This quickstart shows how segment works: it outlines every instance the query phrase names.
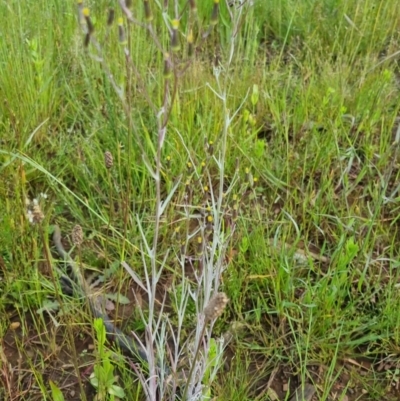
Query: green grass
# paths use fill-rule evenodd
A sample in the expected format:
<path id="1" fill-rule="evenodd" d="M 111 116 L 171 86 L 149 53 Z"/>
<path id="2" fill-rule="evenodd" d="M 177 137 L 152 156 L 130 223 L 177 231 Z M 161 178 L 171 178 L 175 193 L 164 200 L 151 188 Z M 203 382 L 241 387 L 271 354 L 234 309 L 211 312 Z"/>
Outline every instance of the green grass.
<path id="1" fill-rule="evenodd" d="M 212 385 L 211 395 L 222 400 L 288 400 L 301 383 L 314 383 L 319 399 L 398 400 L 400 333 L 398 198 L 399 172 L 398 154 L 399 68 L 395 54 L 400 48 L 399 21 L 400 4 L 388 1 L 254 1 L 237 33 L 231 66 L 220 74 L 231 116 L 237 112 L 228 130 L 224 175 L 230 184 L 239 165 L 239 176 L 223 208 L 228 217 L 237 203 L 240 207 L 235 233 L 228 242 L 221 288 L 231 301 L 214 328 L 215 337 L 232 330 L 233 338 L 224 354 L 227 359 Z M 67 233 L 78 223 L 86 234 L 82 250 L 82 261 L 98 273 L 113 268 L 105 284 L 107 293 L 121 292 L 132 301 L 131 281 L 119 262 L 124 260 L 143 278 L 143 236 L 150 242 L 155 234 L 156 188 L 137 143 L 137 136 L 151 164 L 157 151 L 157 121 L 143 94 L 142 86 L 158 108 L 164 99 L 163 57 L 145 30 L 133 25 L 130 40 L 131 55 L 142 81 L 128 74 L 122 48 L 118 43 L 115 25 L 102 52 L 117 84 L 124 86 L 135 132 L 131 129 L 122 105 L 100 63 L 87 55 L 74 4 L 45 0 L 0 3 L 0 192 L 0 312 L 3 317 L 0 327 L 0 376 L 3 383 L 0 400 L 56 399 L 49 386 L 52 380 L 67 400 L 79 399 L 78 376 L 89 400 L 96 393 L 83 372 L 101 364 L 94 356 L 99 345 L 90 316 L 79 301 L 62 295 L 52 281 L 49 253 L 53 223 Z M 221 19 L 182 78 L 167 127 L 167 134 L 162 153 L 162 198 L 182 179 L 159 226 L 158 260 L 170 250 L 164 279 L 178 283 L 182 276 L 173 256 L 180 246 L 174 228 L 186 229 L 189 222 L 183 212 L 186 180 L 191 176 L 186 163 L 192 162 L 201 179 L 190 183 L 192 212 L 202 208 L 205 185 L 219 186 L 219 169 L 211 162 L 206 175 L 200 173 L 201 163 L 209 157 L 205 144 L 213 140 L 216 156 L 221 150 L 226 110 L 211 88 L 218 88 L 211 65 L 215 51 L 221 52 L 221 66 L 225 67 L 233 32 L 226 4 L 221 1 Z M 118 374 L 116 385 L 124 389 L 128 399 L 143 399 L 140 382 L 125 363 L 110 356 Z M 89 3 L 99 42 L 106 36 L 106 0 Z M 39 226 L 27 221 L 25 199 L 37 198 L 43 192 L 48 198 L 38 198 L 45 217 Z M 168 47 L 168 35 L 156 3 L 151 1 L 156 29 L 163 46 Z M 200 30 L 207 29 L 213 1 L 198 1 Z M 132 306 L 126 325 L 143 334 L 141 318 Z M 195 327 L 196 311 L 190 303 L 185 317 L 185 337 Z M 115 166 L 108 171 L 104 164 L 104 151 L 112 152 Z M 143 19 L 142 2 L 134 2 L 135 18 Z M 189 21 L 184 17 L 180 26 L 183 33 Z M 60 295 L 64 307 L 54 304 Z"/>

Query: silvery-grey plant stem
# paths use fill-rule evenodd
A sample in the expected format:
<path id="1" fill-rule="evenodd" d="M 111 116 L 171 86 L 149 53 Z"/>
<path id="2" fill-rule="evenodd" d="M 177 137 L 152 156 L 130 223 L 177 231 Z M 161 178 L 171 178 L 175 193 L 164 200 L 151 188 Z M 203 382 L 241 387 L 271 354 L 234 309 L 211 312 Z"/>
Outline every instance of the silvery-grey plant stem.
<path id="1" fill-rule="evenodd" d="M 229 71 L 233 58 L 236 42 L 236 35 L 239 24 L 241 12 L 232 14 L 233 32 L 235 32 L 230 41 L 229 57 L 224 67 L 224 78 L 221 83 L 220 76 L 221 71 L 218 66 L 214 71 L 216 80 L 216 85 L 217 89 L 212 89 L 210 85 L 207 85 L 221 101 L 222 105 L 223 126 L 220 138 L 220 150 L 218 158 L 214 157 L 219 169 L 219 181 L 218 192 L 215 196 L 211 193 L 213 207 L 214 223 L 214 231 L 212 244 L 208 254 L 204 256 L 204 265 L 206 266 L 202 275 L 201 286 L 203 306 L 209 302 L 212 291 L 218 291 L 220 285 L 221 275 L 224 269 L 224 257 L 228 241 L 228 238 L 224 238 L 223 227 L 223 199 L 226 156 L 228 136 L 232 120 L 228 106 L 227 101 L 230 83 Z M 205 339 L 206 331 L 206 322 L 203 327 L 197 331 L 195 338 L 196 350 L 193 358 L 187 383 L 185 389 L 183 400 L 188 401 L 190 397 L 196 393 L 196 387 L 192 380 L 195 376 L 197 383 L 202 383 L 207 366 L 208 352 L 210 345 L 212 327 Z M 204 360 L 200 363 L 196 364 L 198 356 L 200 344 L 205 340 L 205 347 L 203 355 Z"/>

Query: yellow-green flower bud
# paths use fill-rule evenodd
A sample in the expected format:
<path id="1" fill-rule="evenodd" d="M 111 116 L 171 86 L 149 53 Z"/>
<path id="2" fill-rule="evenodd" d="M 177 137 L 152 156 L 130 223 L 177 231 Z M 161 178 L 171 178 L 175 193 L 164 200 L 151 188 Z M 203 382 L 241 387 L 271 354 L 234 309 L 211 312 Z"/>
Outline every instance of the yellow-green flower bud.
<path id="1" fill-rule="evenodd" d="M 84 17 L 86 21 L 87 26 L 89 34 L 92 34 L 94 30 L 94 26 L 91 20 L 90 16 L 90 12 L 88 8 L 84 8 L 82 11 Z"/>
<path id="2" fill-rule="evenodd" d="M 200 235 L 198 238 L 197 236 L 197 241 L 196 252 L 197 256 L 201 256 L 203 253 L 203 239 Z"/>

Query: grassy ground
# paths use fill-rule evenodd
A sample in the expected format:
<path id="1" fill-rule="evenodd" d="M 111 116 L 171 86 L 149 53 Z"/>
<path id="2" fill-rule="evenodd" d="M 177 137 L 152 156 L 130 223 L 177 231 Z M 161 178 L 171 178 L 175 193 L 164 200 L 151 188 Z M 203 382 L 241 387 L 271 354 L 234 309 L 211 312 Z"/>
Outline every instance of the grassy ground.
<path id="1" fill-rule="evenodd" d="M 128 116 L 101 64 L 88 55 L 76 16 L 76 3 L 51 0 L 13 0 L 0 3 L 0 268 L 0 339 L 1 400 L 62 400 L 91 399 L 101 391 L 87 380 L 94 368 L 105 365 L 95 356 L 102 347 L 90 316 L 79 300 L 64 296 L 54 280 L 51 235 L 55 223 L 67 234 L 79 223 L 86 236 L 79 253 L 85 264 L 105 281 L 100 287 L 112 295 L 121 293 L 115 314 L 142 336 L 143 328 L 132 293 L 135 284 L 119 263 L 124 259 L 143 278 L 143 237 L 151 240 L 158 233 L 157 250 L 159 260 L 170 250 L 163 286 L 179 278 L 173 255 L 181 245 L 175 234 L 178 223 L 191 224 L 182 213 L 182 204 L 188 199 L 193 210 L 201 209 L 205 196 L 220 185 L 221 173 L 209 154 L 221 155 L 227 109 L 234 117 L 226 133 L 226 152 L 222 175 L 232 190 L 220 217 L 232 221 L 237 208 L 239 218 L 224 250 L 222 288 L 231 300 L 214 329 L 215 337 L 228 333 L 234 334 L 224 354 L 225 361 L 211 387 L 211 396 L 219 400 L 289 400 L 299 386 L 310 384 L 318 400 L 398 400 L 400 395 L 400 329 L 398 200 L 399 196 L 399 68 L 396 57 L 400 47 L 399 3 L 394 1 L 327 1 L 257 0 L 247 8 L 237 31 L 233 30 L 226 4 L 222 1 L 219 21 L 180 80 L 161 156 L 162 171 L 161 196 L 166 197 L 180 177 L 180 183 L 156 231 L 157 194 L 154 181 L 142 158 L 143 151 L 152 165 L 157 149 L 157 123 L 146 96 L 160 108 L 164 95 L 163 56 L 147 32 L 135 25 L 128 37 L 131 55 L 141 80 L 128 71 L 115 24 L 106 32 L 107 1 L 87 2 L 114 81 L 123 87 Z M 125 391 L 126 399 L 143 399 L 141 386 L 130 369 L 107 353 L 113 364 L 110 381 Z M 155 1 L 153 22 L 162 47 L 168 47 L 169 36 Z M 45 218 L 38 225 L 28 222 L 26 199 L 37 199 Z M 213 1 L 199 1 L 199 30 L 208 29 Z M 214 67 L 216 53 L 227 97 L 226 109 L 214 92 L 217 85 Z M 186 183 L 201 167 L 201 163 L 207 161 L 207 175 Z M 132 6 L 139 21 L 145 19 L 141 1 Z M 114 156 L 113 168 L 107 169 L 103 160 L 106 150 Z M 190 329 L 196 313 L 188 306 L 185 322 Z M 188 253 L 194 252 L 187 237 Z M 131 131 L 130 119 L 138 131 Z"/>

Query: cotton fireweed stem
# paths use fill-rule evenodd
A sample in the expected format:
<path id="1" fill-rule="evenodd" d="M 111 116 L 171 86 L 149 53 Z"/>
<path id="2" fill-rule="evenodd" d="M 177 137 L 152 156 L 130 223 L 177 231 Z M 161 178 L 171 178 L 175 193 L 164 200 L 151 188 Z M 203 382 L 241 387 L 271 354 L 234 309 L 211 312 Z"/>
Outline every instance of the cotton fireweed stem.
<path id="1" fill-rule="evenodd" d="M 186 400 L 187 393 L 192 377 L 195 365 L 198 357 L 201 344 L 202 343 L 206 328 L 208 323 L 220 317 L 225 309 L 227 304 L 229 300 L 225 293 L 221 292 L 217 292 L 210 300 L 206 307 L 204 308 L 203 313 L 205 318 L 204 323 L 196 350 L 195 355 L 188 374 L 185 388 L 184 393 L 182 400 Z"/>

